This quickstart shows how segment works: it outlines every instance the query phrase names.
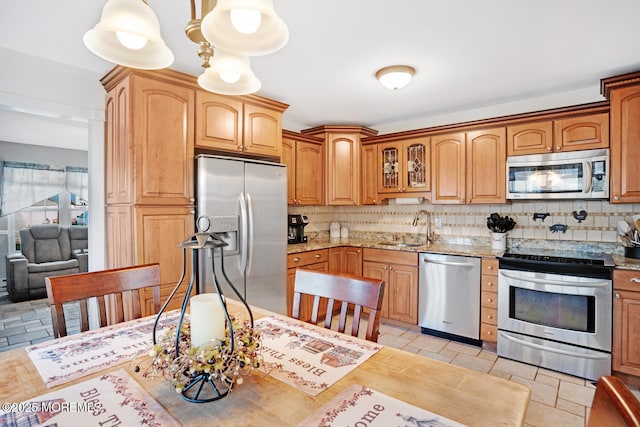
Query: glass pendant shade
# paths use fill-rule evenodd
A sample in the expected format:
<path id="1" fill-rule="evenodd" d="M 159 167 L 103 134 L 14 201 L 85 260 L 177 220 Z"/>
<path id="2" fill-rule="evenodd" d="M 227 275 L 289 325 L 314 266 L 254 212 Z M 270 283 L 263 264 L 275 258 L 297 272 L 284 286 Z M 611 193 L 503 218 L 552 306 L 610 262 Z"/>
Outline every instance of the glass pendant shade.
<path id="1" fill-rule="evenodd" d="M 261 88 L 261 83 L 255 76 L 250 67 L 249 59 L 245 56 L 235 54 L 216 49 L 210 65 L 198 78 L 198 84 L 206 90 L 216 93 L 227 95 L 242 95 L 254 93 Z"/>
<path id="2" fill-rule="evenodd" d="M 378 70 L 375 75 L 382 85 L 389 89 L 394 90 L 400 89 L 408 84 L 415 73 L 415 68 L 408 66 L 390 66 Z"/>
<path id="3" fill-rule="evenodd" d="M 279 50 L 287 43 L 289 36 L 288 28 L 282 19 L 274 12 L 272 0 L 218 0 L 216 7 L 203 18 L 201 28 L 203 36 L 217 49 L 236 52 L 248 56 L 259 56 L 269 54 Z M 260 15 L 259 19 L 249 11 L 259 11 Z M 259 23 L 256 30 L 251 32 L 256 23 Z M 254 16 L 248 20 L 242 18 Z M 240 31 L 236 26 L 240 27 Z"/>
<path id="4" fill-rule="evenodd" d="M 87 48 L 95 54 L 108 61 L 129 67 L 143 69 L 158 69 L 170 66 L 173 62 L 174 56 L 162 39 L 158 20 L 149 6 L 141 0 L 108 0 L 103 9 L 100 22 L 92 29 L 85 33 L 83 40 Z"/>

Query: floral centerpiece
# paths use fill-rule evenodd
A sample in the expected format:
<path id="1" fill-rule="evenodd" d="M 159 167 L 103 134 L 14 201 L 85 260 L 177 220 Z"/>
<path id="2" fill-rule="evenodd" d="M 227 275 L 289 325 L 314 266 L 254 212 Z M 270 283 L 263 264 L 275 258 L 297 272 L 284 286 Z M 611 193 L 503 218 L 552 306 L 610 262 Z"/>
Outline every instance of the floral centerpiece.
<path id="1" fill-rule="evenodd" d="M 243 376 L 251 374 L 255 368 L 259 368 L 262 360 L 260 349 L 261 334 L 251 327 L 250 321 L 239 322 L 234 316 L 230 316 L 233 332 L 234 341 L 232 346 L 230 338 L 229 328 L 227 328 L 227 338 L 216 342 L 212 341 L 202 346 L 196 347 L 191 347 L 190 333 L 190 323 L 184 322 L 181 327 L 177 350 L 176 346 L 176 332 L 177 326 L 168 327 L 160 333 L 157 342 L 153 347 L 150 353 L 152 360 L 150 368 L 143 373 L 143 377 L 154 376 L 161 376 L 170 380 L 177 393 L 182 393 L 190 388 L 196 379 L 206 378 L 211 383 L 227 383 L 230 392 L 233 384 L 241 384 Z"/>

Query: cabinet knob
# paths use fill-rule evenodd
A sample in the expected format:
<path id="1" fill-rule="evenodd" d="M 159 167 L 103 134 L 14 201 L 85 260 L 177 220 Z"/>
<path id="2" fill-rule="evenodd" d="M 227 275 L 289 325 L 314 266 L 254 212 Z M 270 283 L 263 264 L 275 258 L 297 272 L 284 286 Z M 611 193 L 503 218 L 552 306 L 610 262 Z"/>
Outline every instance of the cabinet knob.
<path id="1" fill-rule="evenodd" d="M 361 250 L 359 249 L 358 248 L 357 253 L 361 253 Z"/>
<path id="2" fill-rule="evenodd" d="M 491 298 L 487 298 L 487 302 L 492 303 L 493 301 L 493 299 Z"/>
<path id="3" fill-rule="evenodd" d="M 190 202 L 193 202 L 191 203 L 195 202 L 195 198 L 190 198 Z"/>
<path id="4" fill-rule="evenodd" d="M 489 315 L 486 316 L 488 320 L 489 319 L 493 319 L 493 316 L 489 314 Z"/>
<path id="5" fill-rule="evenodd" d="M 190 214 L 195 214 L 195 210 L 190 210 Z"/>
<path id="6" fill-rule="evenodd" d="M 616 299 L 620 299 L 621 297 L 619 293 L 615 293 L 615 297 Z"/>
<path id="7" fill-rule="evenodd" d="M 614 200 L 617 200 L 615 201 L 619 200 L 619 196 L 615 195 L 617 196 L 614 196 Z"/>
<path id="8" fill-rule="evenodd" d="M 486 331 L 487 335 L 492 335 L 492 331 L 487 331 L 487 333 Z"/>
<path id="9" fill-rule="evenodd" d="M 487 286 L 489 287 L 493 287 L 495 285 L 491 282 L 487 282 Z"/>
<path id="10" fill-rule="evenodd" d="M 561 146 L 557 146 L 556 149 L 556 151 L 561 151 Z"/>
<path id="11" fill-rule="evenodd" d="M 493 270 L 493 266 L 491 265 L 490 265 L 486 268 L 489 270 Z"/>
<path id="12" fill-rule="evenodd" d="M 377 200 L 375 199 L 373 199 L 373 203 L 376 204 L 377 204 Z"/>
<path id="13" fill-rule="evenodd" d="M 547 151 L 552 151 L 552 147 L 547 147 L 547 149 L 546 147 Z"/>
<path id="14" fill-rule="evenodd" d="M 294 258 L 293 259 L 294 262 L 299 262 L 300 260 L 300 258 L 296 257 Z"/>
<path id="15" fill-rule="evenodd" d="M 321 255 L 320 254 L 316 254 L 315 257 L 317 259 L 321 258 Z"/>

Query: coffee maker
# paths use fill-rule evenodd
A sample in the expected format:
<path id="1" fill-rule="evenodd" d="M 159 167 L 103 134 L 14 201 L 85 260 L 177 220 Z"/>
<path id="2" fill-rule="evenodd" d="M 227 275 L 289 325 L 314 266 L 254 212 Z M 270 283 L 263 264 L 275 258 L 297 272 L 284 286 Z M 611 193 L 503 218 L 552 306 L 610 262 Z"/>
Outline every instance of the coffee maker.
<path id="1" fill-rule="evenodd" d="M 303 243 L 307 242 L 307 238 L 304 234 L 304 227 L 309 223 L 307 215 L 294 214 L 296 215 L 289 214 L 288 217 L 288 243 L 290 244 Z"/>

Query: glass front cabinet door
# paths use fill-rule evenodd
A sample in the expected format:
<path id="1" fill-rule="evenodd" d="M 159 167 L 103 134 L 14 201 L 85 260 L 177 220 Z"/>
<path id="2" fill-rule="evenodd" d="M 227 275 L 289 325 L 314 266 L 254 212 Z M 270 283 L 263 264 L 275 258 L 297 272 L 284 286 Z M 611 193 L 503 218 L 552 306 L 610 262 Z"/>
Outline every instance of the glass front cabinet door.
<path id="1" fill-rule="evenodd" d="M 378 143 L 378 157 L 380 170 L 378 186 L 378 194 L 399 195 L 406 193 L 426 192 L 430 191 L 430 141 L 427 137 L 382 143 Z"/>

